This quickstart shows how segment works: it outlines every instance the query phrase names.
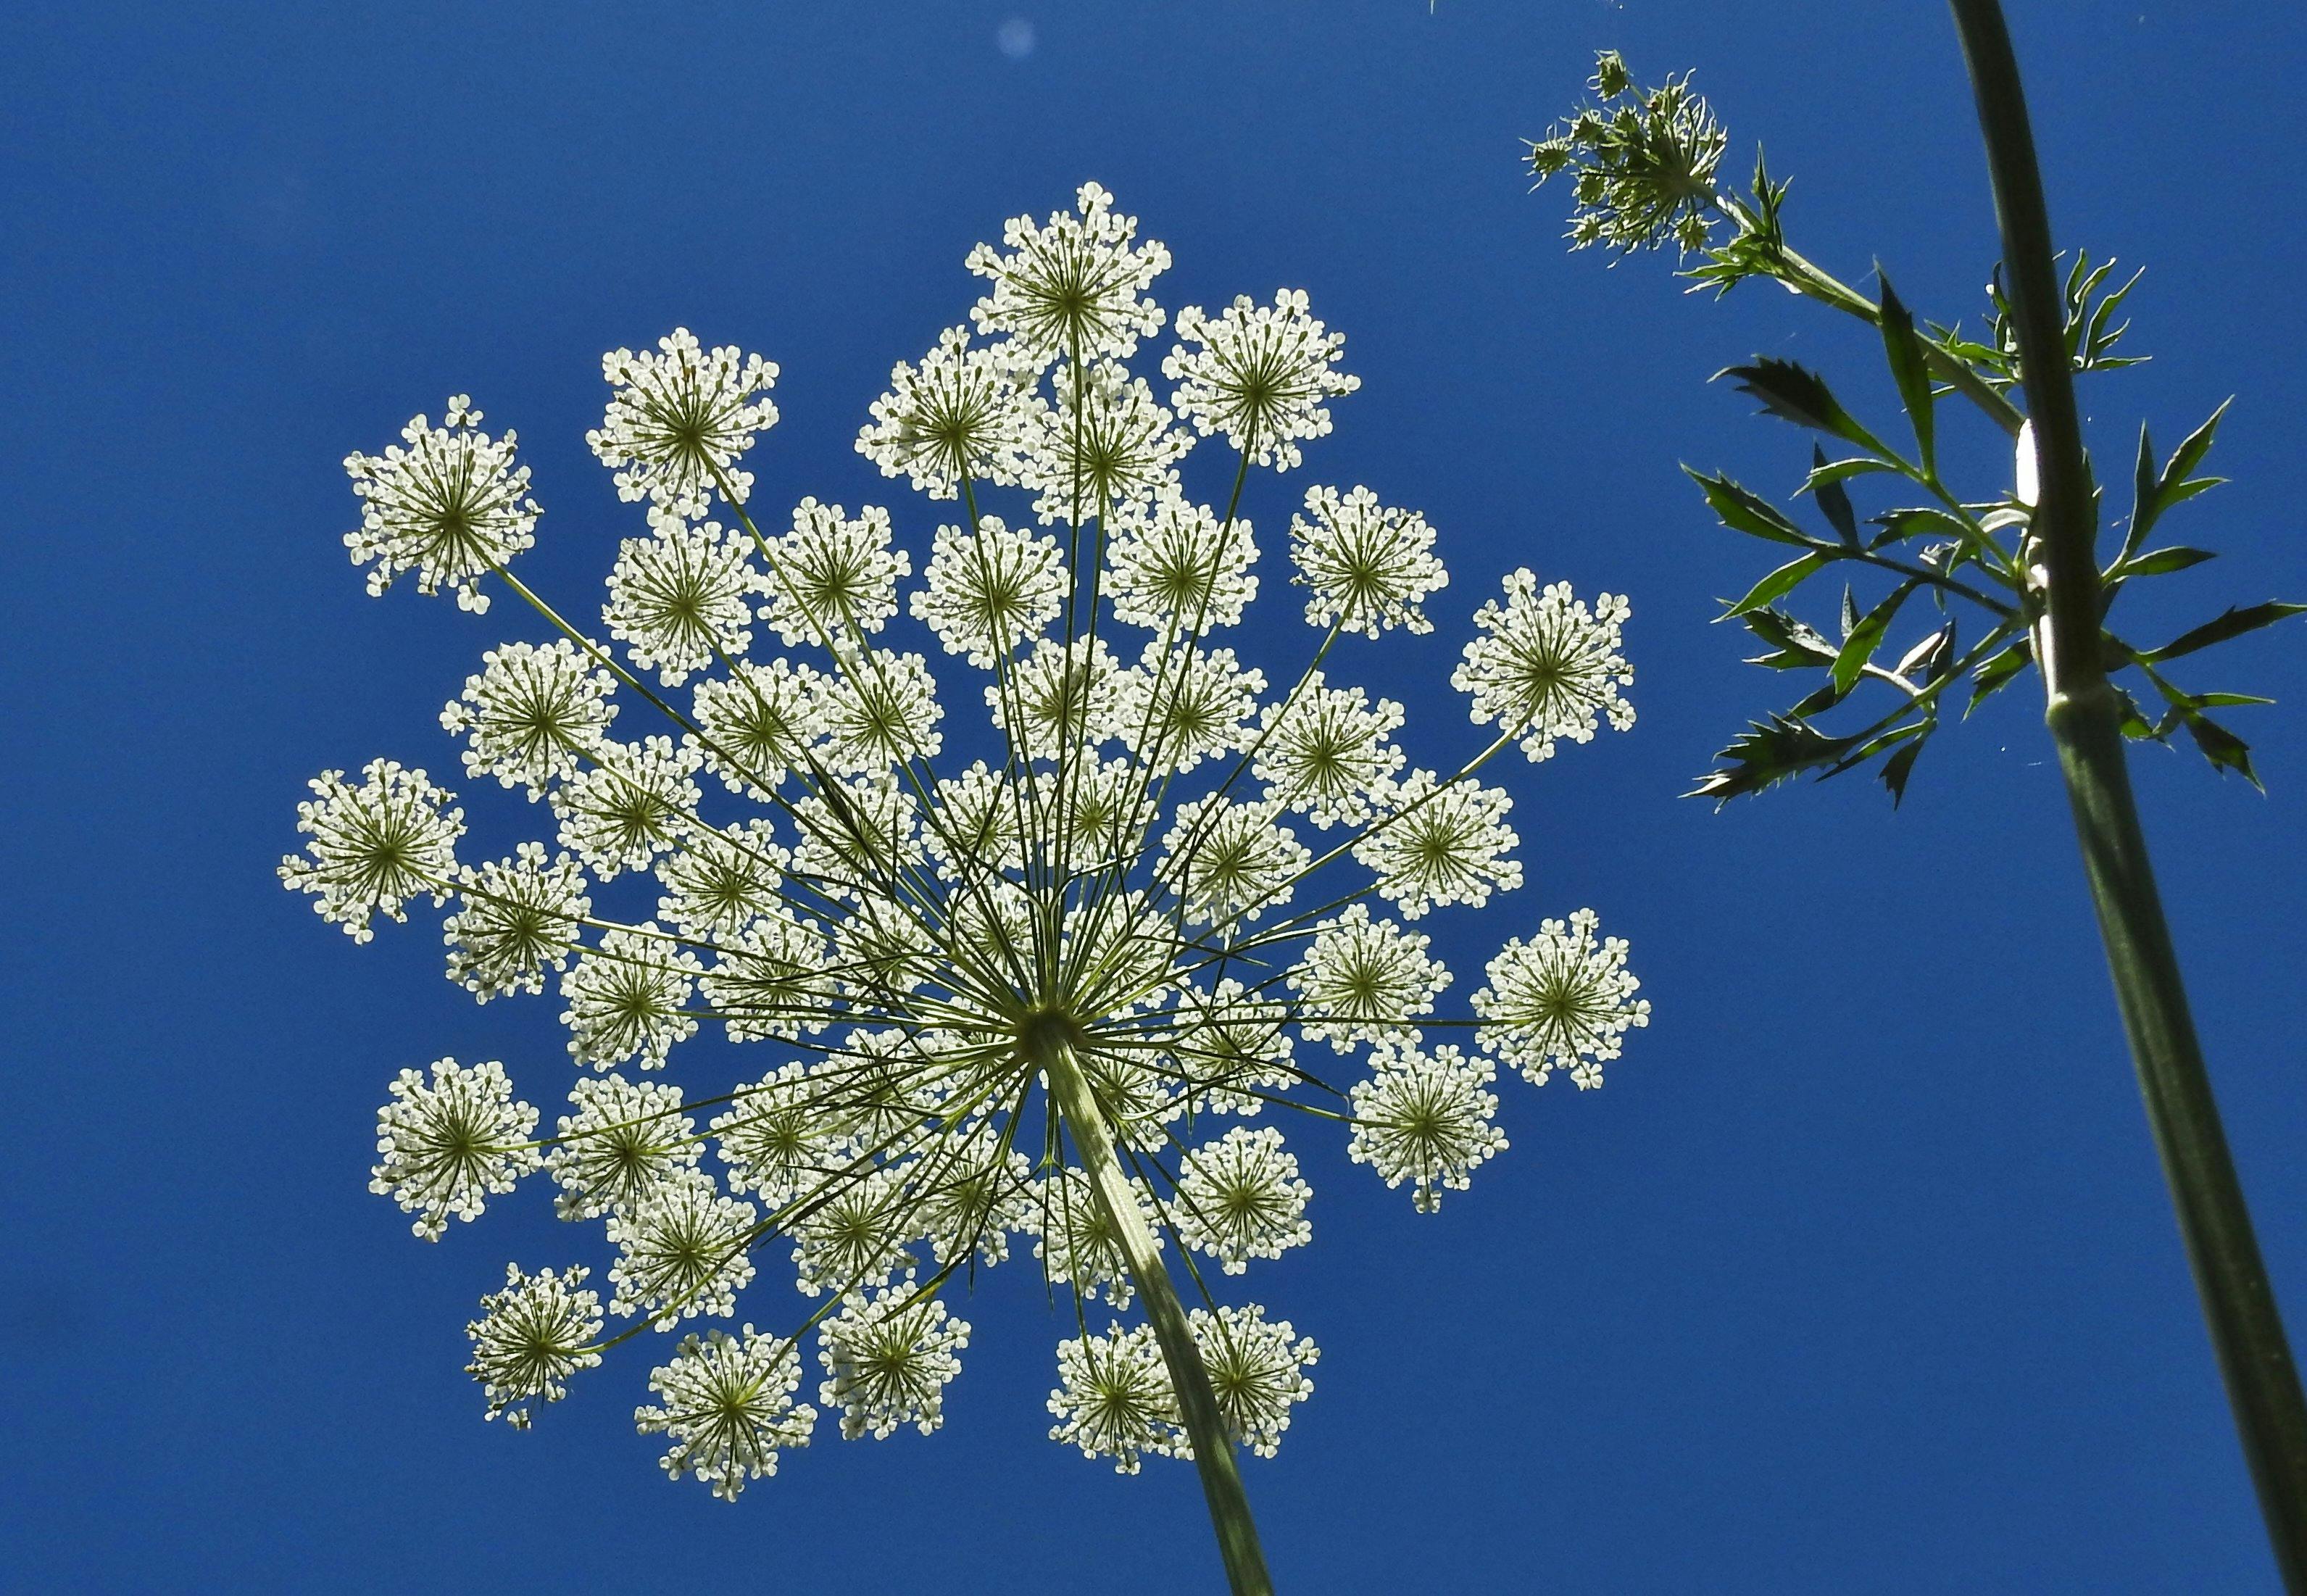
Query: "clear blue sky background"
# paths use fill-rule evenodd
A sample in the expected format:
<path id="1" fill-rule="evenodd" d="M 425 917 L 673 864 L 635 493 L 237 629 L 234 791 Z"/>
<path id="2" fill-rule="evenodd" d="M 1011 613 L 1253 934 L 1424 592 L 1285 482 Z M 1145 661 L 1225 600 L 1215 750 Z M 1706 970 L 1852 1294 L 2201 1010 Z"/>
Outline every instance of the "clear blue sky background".
<path id="1" fill-rule="evenodd" d="M 1468 610 L 1513 564 L 1634 595 L 1638 729 L 1513 775 L 1530 884 L 1488 915 L 1437 920 L 1464 978 L 1502 937 L 1586 903 L 1631 940 L 1657 1015 L 1598 1094 L 1504 1085 L 1512 1151 L 1430 1219 L 1307 1132 L 1317 1244 L 1251 1277 L 1258 1297 L 1323 1342 L 1317 1395 L 1250 1488 L 1288 1592 L 2253 1592 L 2274 1585 L 2114 1017 L 2037 708 L 2022 690 L 1933 746 L 1902 813 L 1859 778 L 1713 812 L 1675 796 L 1744 716 L 1783 701 L 1711 612 L 1766 556 L 1711 527 L 1677 461 L 1790 489 L 1808 446 L 1705 378 L 1758 349 L 1823 365 L 1870 406 L 1885 401 L 1868 334 L 1766 288 L 1716 304 L 1678 296 L 1662 261 L 1565 256 L 1560 194 L 1525 195 L 1515 146 L 1577 96 L 1593 47 L 1617 44 L 1645 73 L 1693 65 L 1745 151 L 1768 142 L 1802 248 L 1853 280 L 1879 257 L 1920 310 L 1974 318 L 1994 242 L 1967 90 L 1938 4 L 1385 2 L 725 5 L 51 5 L 15 11 L 0 79 L 0 614 L 8 665 L 0 929 L 0 1584 L 73 1591 L 1205 1590 L 1218 1576 L 1189 1470 L 1122 1480 L 1042 1438 L 1057 1318 L 1019 1275 L 991 1277 L 942 1434 L 815 1446 L 732 1508 L 663 1480 L 629 1420 L 648 1360 L 613 1361 L 526 1437 L 480 1422 L 460 1326 L 508 1256 L 541 1265 L 598 1246 L 545 1219 L 540 1193 L 428 1248 L 364 1186 L 383 1082 L 440 1054 L 504 1058 L 538 1103 L 564 1067 L 549 1000 L 475 1006 L 442 981 L 430 921 L 356 948 L 272 883 L 305 777 L 381 753 L 454 772 L 437 708 L 519 617 L 363 593 L 337 539 L 355 513 L 339 461 L 460 390 L 521 433 L 547 513 L 528 574 L 581 609 L 633 519 L 584 450 L 602 349 L 684 324 L 780 360 L 785 420 L 757 459 L 778 495 L 890 499 L 848 442 L 888 369 L 966 308 L 965 248 L 1097 177 L 1177 253 L 1165 304 L 1306 286 L 1365 381 L 1304 479 L 1365 483 L 1430 513 L 1457 576 L 1439 634 L 1359 663 L 1409 700 L 1428 759 L 1471 734 L 1443 683 Z M 2167 442 L 2237 393 L 2216 464 L 2238 479 L 2170 528 L 2228 556 L 2140 606 L 2143 634 L 2274 594 L 2307 597 L 2295 107 L 2307 25 L 2281 5 L 2018 3 L 2059 238 L 2148 265 L 2133 338 L 2157 362 L 2093 383 L 2086 404 L 2117 482 L 2140 416 Z M 2307 1330 L 2307 983 L 2301 982 L 2307 674 L 2296 626 L 2240 644 L 2190 678 L 2285 700 L 2244 715 L 2270 794 L 2150 751 L 2137 773 L 2240 1163 L 2293 1323 Z M 492 788 L 468 804 L 502 831 L 529 817 Z M 931 514 L 899 493 L 899 527 L 923 547 Z M 1977 492 L 2004 468 L 1973 430 Z"/>

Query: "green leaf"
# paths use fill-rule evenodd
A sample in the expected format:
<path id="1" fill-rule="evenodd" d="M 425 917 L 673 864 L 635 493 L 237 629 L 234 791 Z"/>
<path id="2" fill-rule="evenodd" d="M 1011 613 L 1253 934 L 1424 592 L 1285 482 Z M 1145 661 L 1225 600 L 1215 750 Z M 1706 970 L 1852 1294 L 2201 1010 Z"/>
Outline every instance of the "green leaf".
<path id="1" fill-rule="evenodd" d="M 1880 322 L 1888 363 L 1916 437 L 1919 459 L 1925 476 L 1935 479 L 1934 392 L 1922 346 L 1910 315 L 1895 293 L 1888 278 L 1877 269 L 1881 293 Z"/>
<path id="2" fill-rule="evenodd" d="M 2134 502 L 2121 558 L 2126 560 L 2143 542 L 2157 516 L 2156 493 L 2157 476 L 2148 428 L 2142 422 L 2134 471 Z"/>
<path id="3" fill-rule="evenodd" d="M 2157 482 L 2158 510 L 2176 502 L 2166 497 L 2172 489 L 2185 483 L 2190 474 L 2204 459 L 2214 442 L 2217 428 L 2232 402 L 2232 399 L 2221 402 L 2208 419 L 2184 440 L 2164 467 Z"/>
<path id="4" fill-rule="evenodd" d="M 1834 554 L 1819 551 L 1808 553 L 1772 571 L 1760 581 L 1742 598 L 1729 606 L 1720 619 L 1728 620 L 1767 605 L 1789 592 L 1834 558 Z"/>
<path id="5" fill-rule="evenodd" d="M 2158 663 L 2190 654 L 2297 614 L 2307 614 L 2307 605 L 2273 601 L 2243 608 L 2231 607 L 2216 619 L 2182 635 L 2168 645 L 2137 656 L 2143 662 Z"/>
<path id="6" fill-rule="evenodd" d="M 1685 467 L 1685 471 L 1699 485 L 1710 505 L 1725 527 L 1765 539 L 1810 548 L 1832 546 L 1805 533 L 1769 502 L 1724 476 L 1710 476 Z"/>
<path id="7" fill-rule="evenodd" d="M 1846 692 L 1854 684 L 1882 639 L 1899 609 L 1919 584 L 1911 579 L 1896 588 L 1850 629 L 1832 665 L 1832 681 Z"/>
<path id="8" fill-rule="evenodd" d="M 1880 773 L 1881 777 L 1892 797 L 1895 809 L 1902 803 L 1903 796 L 1912 768 L 1930 734 L 1927 730 L 1899 747 L 1885 762 Z"/>
<path id="9" fill-rule="evenodd" d="M 1832 469 L 1821 449 L 1814 445 L 1814 468 L 1798 493 L 1809 491 L 1845 545 L 1857 546 L 1858 540 L 1855 513 L 1840 476 L 1828 475 Z M 1867 465 L 1875 469 L 1886 468 L 1868 460 Z"/>
<path id="10" fill-rule="evenodd" d="M 1762 641 L 1780 652 L 1748 662 L 1777 669 L 1813 667 L 1830 664 L 1837 656 L 1839 648 L 1812 628 L 1777 608 L 1766 607 L 1746 613 L 1740 620 Z"/>
<path id="11" fill-rule="evenodd" d="M 2114 574 L 2119 578 L 2157 576 L 2173 573 L 2208 561 L 2217 556 L 2212 552 L 2184 545 L 2168 545 L 2123 561 Z"/>
<path id="12" fill-rule="evenodd" d="M 1804 770 L 1831 764 L 1856 742 L 1856 738 L 1827 736 L 1800 719 L 1773 713 L 1767 721 L 1757 722 L 1716 757 L 1722 763 L 1685 796 L 1712 798 L 1720 804 L 1734 797 L 1760 792 Z"/>
<path id="13" fill-rule="evenodd" d="M 1965 718 L 1985 699 L 2009 684 L 2031 660 L 2031 639 L 2020 638 L 1977 667 L 1973 676 L 1974 687 L 1964 712 Z"/>
<path id="14" fill-rule="evenodd" d="M 2192 703 L 2200 708 L 2271 706 L 2277 701 L 2271 698 L 2247 694 L 2215 692 L 2192 696 Z"/>
<path id="15" fill-rule="evenodd" d="M 1822 452 L 1814 447 L 1814 458 L 1819 460 L 1797 493 L 1814 492 L 1821 483 L 1840 482 L 1859 475 L 1892 471 L 1896 468 L 1890 462 L 1862 456 L 1828 462 L 1823 460 Z"/>
<path id="16" fill-rule="evenodd" d="M 1765 411 L 1804 426 L 1837 436 L 1889 461 L 1898 458 L 1842 408 L 1822 378 L 1797 364 L 1762 356 L 1750 365 L 1728 368 L 1716 375 L 1737 378 L 1739 390 L 1757 399 Z"/>
<path id="17" fill-rule="evenodd" d="M 2264 789 L 2255 773 L 2250 757 L 2250 746 L 2241 739 L 2205 716 L 2196 714 L 2186 716 L 2187 729 L 2198 747 L 2217 768 L 2236 770 L 2256 788 Z"/>

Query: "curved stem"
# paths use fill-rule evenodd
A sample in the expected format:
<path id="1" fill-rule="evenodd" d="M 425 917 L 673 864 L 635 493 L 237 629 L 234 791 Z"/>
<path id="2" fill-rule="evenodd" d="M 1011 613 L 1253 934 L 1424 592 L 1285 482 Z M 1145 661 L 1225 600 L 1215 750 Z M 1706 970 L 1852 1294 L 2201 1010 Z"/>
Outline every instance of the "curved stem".
<path id="1" fill-rule="evenodd" d="M 1233 1596 L 1272 1596 L 1273 1587 L 1236 1463 L 1235 1450 L 1188 1320 L 1119 1158 L 1108 1127 L 1068 1040 L 1055 1028 L 1036 1029 L 1026 1050 L 1026 1060 L 1042 1070 L 1108 1223 L 1111 1225 L 1154 1328 L 1176 1394 Z"/>
<path id="2" fill-rule="evenodd" d="M 2044 569 L 2048 615 L 2037 634 L 2048 703 L 2045 717 L 2056 745 L 2128 1042 L 2217 1358 L 2283 1580 L 2294 1595 L 2307 1592 L 2307 1407 L 2218 1115 L 2129 784 L 2117 698 L 2105 679 L 2098 651 L 2101 581 L 2095 560 L 2096 523 L 2040 175 L 2014 56 L 1998 0 L 1950 0 L 1976 95 L 1993 178 L 2028 407 L 2035 427 L 2040 484 L 2032 541 Z"/>

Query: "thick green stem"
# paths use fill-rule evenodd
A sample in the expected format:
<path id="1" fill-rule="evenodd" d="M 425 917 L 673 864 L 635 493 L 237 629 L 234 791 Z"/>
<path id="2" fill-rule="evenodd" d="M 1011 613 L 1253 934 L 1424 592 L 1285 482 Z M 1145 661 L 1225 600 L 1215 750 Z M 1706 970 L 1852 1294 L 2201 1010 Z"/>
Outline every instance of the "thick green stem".
<path id="1" fill-rule="evenodd" d="M 2100 579 L 2095 559 L 2096 520 L 2063 331 L 2063 313 L 2038 167 L 2014 56 L 1998 0 L 1950 0 L 1976 94 L 1990 164 L 2024 384 L 2037 451 L 2039 487 L 2031 542 L 2041 570 L 2048 617 L 2037 635 L 2048 703 L 2046 720 L 2058 752 L 2127 1038 L 2222 1373 L 2284 1583 L 2295 1596 L 2307 1596 L 2307 1408 L 2209 1085 L 2128 779 L 2119 703 L 2099 662 Z"/>
<path id="2" fill-rule="evenodd" d="M 1117 1237 L 1134 1283 L 1144 1301 L 1172 1381 L 1233 1596 L 1272 1596 L 1273 1587 L 1237 1467 L 1235 1451 L 1192 1332 L 1134 1191 L 1123 1170 L 1102 1111 L 1060 1025 L 1036 1026 L 1027 1049 L 1028 1060 L 1042 1070 L 1102 1211 Z"/>

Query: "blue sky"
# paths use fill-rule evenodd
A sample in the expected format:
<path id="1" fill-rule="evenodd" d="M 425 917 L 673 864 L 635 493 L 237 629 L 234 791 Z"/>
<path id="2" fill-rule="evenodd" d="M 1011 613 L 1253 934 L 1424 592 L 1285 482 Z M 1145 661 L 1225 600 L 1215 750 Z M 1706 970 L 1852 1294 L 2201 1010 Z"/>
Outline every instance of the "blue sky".
<path id="1" fill-rule="evenodd" d="M 306 777 L 382 753 L 453 772 L 437 709 L 519 618 L 362 592 L 338 540 L 355 511 L 339 461 L 460 390 L 520 433 L 547 514 L 527 574 L 581 606 L 635 519 L 585 451 L 603 350 L 685 325 L 780 361 L 783 421 L 756 458 L 783 492 L 889 503 L 918 550 L 934 522 L 849 448 L 886 372 L 966 309 L 968 245 L 1096 177 L 1175 252 L 1167 305 L 1304 286 L 1363 379 L 1303 480 L 1366 483 L 1429 514 L 1455 576 L 1436 637 L 1359 656 L 1437 750 L 1472 735 L 1444 683 L 1469 610 L 1513 566 L 1632 596 L 1638 727 L 1509 776 L 1529 880 L 1487 914 L 1436 917 L 1462 985 L 1497 940 L 1584 904 L 1628 939 L 1657 1015 L 1597 1094 L 1504 1083 L 1509 1152 L 1431 1218 L 1306 1133 L 1316 1245 L 1251 1277 L 1257 1297 L 1323 1343 L 1316 1398 L 1249 1487 L 1285 1591 L 2249 1592 L 2274 1585 L 2118 1033 L 2039 716 L 2022 689 L 1934 742 L 1900 813 L 1860 777 L 1714 811 L 1676 797 L 1739 722 L 1782 696 L 1710 615 L 1765 565 L 1709 520 L 1678 461 L 1791 489 L 1808 446 L 1705 378 L 1758 350 L 1822 365 L 1854 399 L 1887 404 L 1870 333 L 1759 287 L 1720 305 L 1678 295 L 1663 262 L 1564 255 L 1560 194 L 1525 195 L 1515 145 L 1575 99 L 1596 46 L 1619 46 L 1643 74 L 1694 66 L 1743 152 L 1766 142 L 1803 250 L 1853 281 L 1879 258 L 1918 312 L 1974 319 L 1995 244 L 1967 90 L 1943 10 L 1823 3 L 1003 4 L 35 8 L 18 16 L 0 73 L 0 627 L 8 645 L 0 1074 L 0 1544 L 24 1587 L 102 1591 L 879 1589 L 1211 1589 L 1218 1575 L 1189 1470 L 1122 1480 L 1042 1438 L 1058 1315 L 999 1273 L 966 1311 L 979 1329 L 939 1436 L 813 1446 L 733 1508 L 664 1480 L 629 1421 L 647 1360 L 613 1361 L 525 1437 L 479 1421 L 460 1327 L 508 1257 L 550 1263 L 578 1248 L 530 1201 L 425 1248 L 364 1184 L 383 1083 L 439 1055 L 503 1058 L 536 1102 L 564 1066 L 548 1000 L 476 1006 L 440 979 L 438 929 L 425 919 L 357 949 L 272 882 Z M 2215 466 L 2236 480 L 2167 526 L 2226 557 L 2140 602 L 2143 632 L 2306 586 L 2299 213 L 2288 117 L 2307 26 L 2278 7 L 2045 3 L 2014 6 L 2060 240 L 2150 267 L 2132 305 L 2150 365 L 2096 381 L 2084 405 L 2114 481 L 2142 416 L 2166 443 L 2234 393 Z M 2241 715 L 2269 794 L 2150 750 L 2136 775 L 2237 1155 L 2285 1303 L 2307 1327 L 2307 1089 L 2299 1068 L 2307 672 L 2295 627 L 2236 644 L 2201 674 L 2283 702 Z M 2003 465 L 1976 430 L 1960 443 L 1985 493 Z M 527 817 L 491 789 L 467 805 L 506 829 Z"/>

